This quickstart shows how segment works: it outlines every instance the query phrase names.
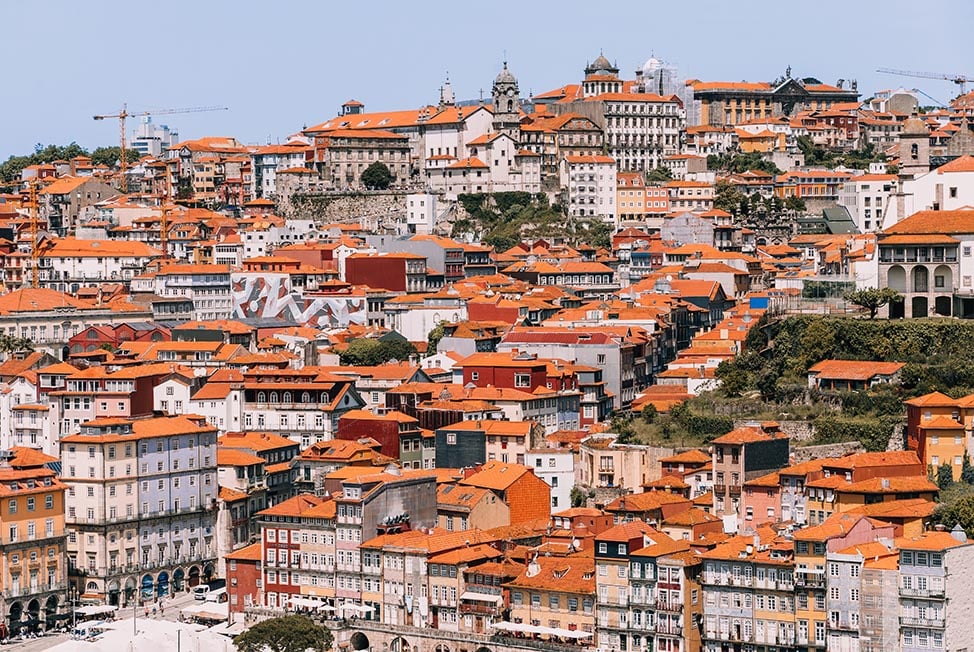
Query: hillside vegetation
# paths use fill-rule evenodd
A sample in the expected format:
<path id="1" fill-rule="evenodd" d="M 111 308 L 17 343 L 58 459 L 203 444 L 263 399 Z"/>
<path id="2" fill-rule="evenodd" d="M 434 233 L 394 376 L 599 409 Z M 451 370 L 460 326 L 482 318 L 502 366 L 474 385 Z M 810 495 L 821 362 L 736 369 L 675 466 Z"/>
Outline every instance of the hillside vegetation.
<path id="1" fill-rule="evenodd" d="M 859 440 L 867 450 L 885 450 L 896 427 L 904 418 L 903 400 L 938 390 L 956 398 L 974 392 L 974 322 L 951 320 L 873 320 L 805 315 L 782 318 L 763 317 L 748 336 L 745 351 L 732 361 L 722 363 L 716 372 L 723 385 L 717 390 L 699 395 L 669 414 L 657 414 L 652 410 L 618 425 L 634 440 L 669 445 L 704 445 L 727 430 L 734 420 L 786 420 L 809 421 L 815 425 L 814 444 Z M 807 369 L 824 359 L 897 361 L 905 363 L 899 386 L 880 385 L 865 392 L 826 392 L 808 389 Z"/>

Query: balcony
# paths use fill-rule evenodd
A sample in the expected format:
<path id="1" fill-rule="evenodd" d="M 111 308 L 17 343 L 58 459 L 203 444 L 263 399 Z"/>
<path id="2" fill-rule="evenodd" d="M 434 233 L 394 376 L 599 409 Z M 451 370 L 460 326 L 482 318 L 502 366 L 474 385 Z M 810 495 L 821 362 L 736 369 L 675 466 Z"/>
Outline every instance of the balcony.
<path id="1" fill-rule="evenodd" d="M 655 627 L 655 630 L 657 634 L 673 636 L 682 636 L 682 625 L 678 624 L 658 622 Z"/>
<path id="2" fill-rule="evenodd" d="M 713 486 L 713 490 L 714 494 L 719 496 L 727 494 L 727 485 L 723 484 L 716 484 L 716 482 Z"/>
<path id="3" fill-rule="evenodd" d="M 811 588 L 824 588 L 826 584 L 824 574 L 796 572 L 794 576 L 794 584 L 796 587 Z"/>
<path id="4" fill-rule="evenodd" d="M 728 490 L 729 494 L 733 496 L 735 495 L 739 496 L 741 493 L 741 485 L 729 485 Z"/>
<path id="5" fill-rule="evenodd" d="M 488 605 L 482 605 L 461 603 L 459 609 L 461 614 L 488 615 L 493 616 L 498 614 L 496 608 Z"/>
<path id="6" fill-rule="evenodd" d="M 927 598 L 945 598 L 945 593 L 943 588 L 934 589 L 928 588 L 910 588 L 900 587 L 899 592 L 900 596 Z"/>
<path id="7" fill-rule="evenodd" d="M 906 616 L 900 616 L 899 621 L 901 626 L 913 627 L 936 628 L 941 629 L 945 628 L 945 620 L 942 618 L 922 618 Z"/>
<path id="8" fill-rule="evenodd" d="M 683 604 L 681 603 L 661 601 L 658 601 L 654 604 L 657 611 L 676 613 L 682 613 L 683 609 Z"/>

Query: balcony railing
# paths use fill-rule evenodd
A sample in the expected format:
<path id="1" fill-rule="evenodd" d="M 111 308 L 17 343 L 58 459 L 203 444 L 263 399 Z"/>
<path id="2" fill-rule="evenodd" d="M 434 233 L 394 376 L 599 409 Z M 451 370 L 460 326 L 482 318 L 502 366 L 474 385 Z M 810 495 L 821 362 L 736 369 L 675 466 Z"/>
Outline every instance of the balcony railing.
<path id="1" fill-rule="evenodd" d="M 905 616 L 900 616 L 899 621 L 902 626 L 934 628 L 945 628 L 945 620 L 942 618 L 932 619 L 934 618 L 924 618 Z"/>
<path id="2" fill-rule="evenodd" d="M 900 595 L 904 596 L 915 597 L 940 598 L 945 597 L 945 592 L 943 588 L 939 588 L 935 589 L 931 588 L 909 588 L 901 587 L 899 590 Z"/>
<path id="3" fill-rule="evenodd" d="M 657 611 L 661 611 L 675 613 L 682 613 L 683 607 L 682 603 L 663 601 L 656 601 L 655 606 Z"/>

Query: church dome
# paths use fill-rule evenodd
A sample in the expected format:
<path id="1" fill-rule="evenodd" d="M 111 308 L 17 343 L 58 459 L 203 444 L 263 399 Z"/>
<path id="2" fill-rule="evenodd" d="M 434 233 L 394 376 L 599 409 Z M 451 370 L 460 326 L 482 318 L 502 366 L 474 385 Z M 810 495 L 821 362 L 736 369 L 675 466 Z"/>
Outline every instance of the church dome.
<path id="1" fill-rule="evenodd" d="M 502 70 L 495 79 L 495 84 L 500 83 L 516 83 L 516 79 L 513 75 L 508 69 L 506 60 L 505 62 L 504 62 Z"/>
<path id="2" fill-rule="evenodd" d="M 658 70 L 662 67 L 662 61 L 655 57 L 650 57 L 644 64 L 642 68 L 644 74 L 651 74 Z"/>
<path id="3" fill-rule="evenodd" d="M 613 66 L 605 56 L 601 54 L 590 66 L 592 70 L 596 70 L 609 71 L 613 70 Z"/>

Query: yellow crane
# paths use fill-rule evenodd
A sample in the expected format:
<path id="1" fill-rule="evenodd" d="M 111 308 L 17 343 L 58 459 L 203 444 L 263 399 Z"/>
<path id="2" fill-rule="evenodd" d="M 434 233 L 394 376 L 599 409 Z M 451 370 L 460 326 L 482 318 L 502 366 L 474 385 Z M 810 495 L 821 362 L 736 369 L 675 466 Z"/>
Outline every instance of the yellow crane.
<path id="1" fill-rule="evenodd" d="M 128 164 L 126 158 L 126 133 L 125 120 L 130 117 L 137 117 L 204 112 L 228 110 L 228 107 L 222 106 L 196 107 L 157 110 L 128 113 L 126 104 L 123 104 L 122 109 L 117 113 L 92 116 L 94 120 L 118 119 L 120 132 L 120 189 L 123 193 L 127 191 L 127 184 L 126 171 Z"/>

